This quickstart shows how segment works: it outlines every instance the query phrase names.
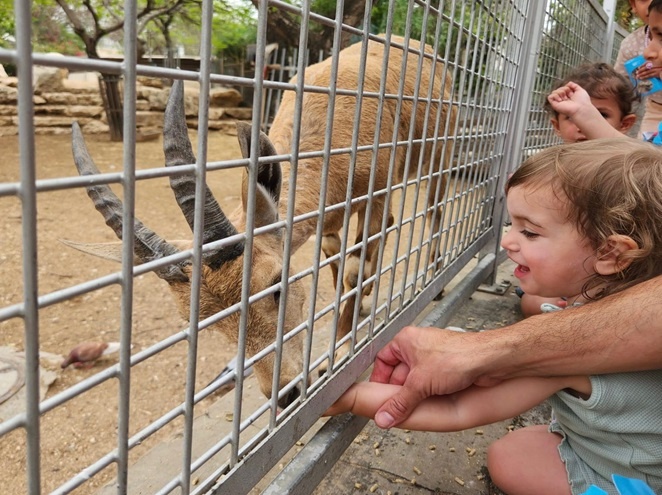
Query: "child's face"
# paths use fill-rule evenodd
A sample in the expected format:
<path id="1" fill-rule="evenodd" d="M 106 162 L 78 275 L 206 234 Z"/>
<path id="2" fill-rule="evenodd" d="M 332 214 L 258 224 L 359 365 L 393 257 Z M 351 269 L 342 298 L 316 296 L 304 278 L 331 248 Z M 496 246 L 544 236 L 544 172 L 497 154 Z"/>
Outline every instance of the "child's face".
<path id="1" fill-rule="evenodd" d="M 627 132 L 635 122 L 636 118 L 634 114 L 623 116 L 619 106 L 614 98 L 595 98 L 591 97 L 591 102 L 599 111 L 611 126 L 623 133 Z M 552 118 L 551 122 L 558 136 L 561 137 L 566 144 L 588 140 L 578 127 L 566 115 L 560 114 L 556 118 Z"/>
<path id="2" fill-rule="evenodd" d="M 650 4 L 652 0 L 630 0 L 630 5 L 632 10 L 635 14 L 637 16 L 645 23 L 643 24 L 648 24 L 648 9 Z"/>
<path id="3" fill-rule="evenodd" d="M 655 67 L 662 67 L 662 12 L 654 11 L 649 14 L 649 37 L 648 42 L 643 54 L 647 61 L 652 62 Z"/>
<path id="4" fill-rule="evenodd" d="M 550 187 L 535 187 L 520 185 L 510 189 L 507 198 L 507 205 L 512 223 L 510 230 L 502 238 L 501 245 L 507 252 L 509 258 L 517 264 L 514 274 L 518 279 L 522 290 L 528 294 L 546 297 L 573 297 L 581 294 L 582 287 L 587 279 L 595 273 L 596 252 L 571 221 L 567 220 L 565 205 L 555 195 Z"/>

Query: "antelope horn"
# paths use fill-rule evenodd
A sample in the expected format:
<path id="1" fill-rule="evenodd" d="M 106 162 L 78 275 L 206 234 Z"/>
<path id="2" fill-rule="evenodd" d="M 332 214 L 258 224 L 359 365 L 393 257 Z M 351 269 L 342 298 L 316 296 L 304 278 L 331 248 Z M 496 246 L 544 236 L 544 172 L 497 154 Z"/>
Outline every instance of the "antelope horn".
<path id="1" fill-rule="evenodd" d="M 177 248 L 167 242 L 143 224 L 139 219 L 134 218 L 134 247 L 135 255 L 141 263 L 164 257 L 179 252 Z M 122 212 L 123 208 L 121 200 L 116 196 L 107 184 L 86 186 L 87 194 L 93 202 L 95 207 L 103 216 L 107 225 L 113 230 L 118 238 L 122 240 Z M 78 123 L 74 122 L 72 126 L 72 146 L 74 161 L 80 175 L 97 175 L 99 171 L 91 158 Z M 155 270 L 156 274 L 161 278 L 169 282 L 188 282 L 188 277 L 181 268 L 188 262 L 181 262 Z"/>
<path id="2" fill-rule="evenodd" d="M 172 85 L 165 111 L 164 122 L 164 151 L 167 167 L 188 164 L 192 164 L 196 161 L 188 135 L 188 130 L 186 124 L 183 81 L 177 79 Z M 203 244 L 219 240 L 237 234 L 237 230 L 224 214 L 209 188 L 205 185 L 204 223 Z M 176 199 L 191 229 L 194 230 L 195 192 L 196 187 L 194 175 L 188 174 L 180 176 L 170 176 L 170 183 Z M 238 243 L 228 248 L 208 253 L 205 257 L 205 263 L 215 268 L 224 261 L 235 258 L 243 252 L 243 243 Z"/>

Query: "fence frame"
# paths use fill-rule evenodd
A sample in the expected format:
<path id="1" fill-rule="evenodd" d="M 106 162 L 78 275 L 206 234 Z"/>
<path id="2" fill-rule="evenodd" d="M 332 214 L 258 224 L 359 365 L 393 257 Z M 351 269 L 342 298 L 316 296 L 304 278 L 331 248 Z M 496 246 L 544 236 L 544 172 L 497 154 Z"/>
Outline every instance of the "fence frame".
<path id="1" fill-rule="evenodd" d="M 546 2 L 526 2 L 523 48 L 517 55 L 517 72 L 506 131 L 494 144 L 494 159 L 489 174 L 498 178 L 490 182 L 485 216 L 493 220 L 452 262 L 409 301 L 372 338 L 370 344 L 359 348 L 351 358 L 336 366 L 330 352 L 331 370 L 326 383 L 306 389 L 305 414 L 291 414 L 281 421 L 276 418 L 276 398 L 272 398 L 269 429 L 249 441 L 253 447 L 244 458 L 238 440 L 232 442 L 232 453 L 228 465 L 219 466 L 214 474 L 197 486 L 190 481 L 201 461 L 192 456 L 195 403 L 200 394 L 195 388 L 201 271 L 203 256 L 203 209 L 195 210 L 194 247 L 190 255 L 193 266 L 190 325 L 176 338 L 189 341 L 185 401 L 178 412 L 184 419 L 181 472 L 158 493 L 178 488 L 184 493 L 248 493 L 292 446 L 295 441 L 306 433 L 334 400 L 369 367 L 378 351 L 402 328 L 430 309 L 429 304 L 454 277 L 478 256 L 476 267 L 422 320 L 421 325 L 445 327 L 455 310 L 486 280 L 494 280 L 496 269 L 505 256 L 499 246 L 505 205 L 502 191 L 507 175 L 525 154 L 536 81 L 546 9 Z M 38 289 L 37 224 L 37 193 L 62 187 L 57 181 L 37 181 L 36 173 L 32 68 L 38 63 L 55 67 L 92 69 L 123 77 L 123 129 L 135 129 L 136 78 L 141 75 L 198 81 L 205 90 L 200 92 L 198 122 L 199 137 L 196 163 L 189 168 L 195 173 L 196 198 L 204 197 L 206 184 L 209 92 L 212 82 L 254 87 L 252 142 L 248 181 L 254 186 L 249 189 L 247 231 L 254 223 L 255 189 L 259 134 L 258 116 L 267 115 L 271 94 L 287 88 L 287 83 L 265 79 L 265 69 L 269 64 L 261 49 L 256 51 L 255 78 L 229 77 L 213 73 L 211 47 L 212 0 L 203 0 L 200 72 L 137 65 L 136 30 L 137 0 L 125 0 L 125 62 L 79 60 L 32 53 L 30 2 L 15 0 L 16 50 L 0 49 L 0 60 L 16 64 L 19 81 L 18 91 L 21 167 L 20 183 L 0 185 L 0 196 L 17 196 L 21 199 L 24 291 L 22 304 L 0 309 L 0 321 L 15 317 L 23 317 L 26 364 L 25 383 L 27 398 L 25 413 L 0 424 L 0 435 L 24 427 L 27 437 L 27 488 L 30 495 L 42 494 L 40 450 L 41 416 L 67 398 L 39 402 L 39 309 L 90 289 L 93 283 L 40 297 Z M 54 493 L 69 493 L 112 462 L 118 465 L 117 493 L 129 493 L 129 452 L 147 432 L 129 436 L 131 367 L 143 357 L 131 355 L 132 329 L 133 281 L 136 275 L 166 264 L 157 260 L 137 269 L 132 264 L 134 248 L 133 233 L 136 184 L 136 133 L 124 132 L 123 173 L 117 177 L 124 189 L 122 270 L 117 274 L 100 281 L 98 285 L 117 283 L 122 289 L 121 351 L 119 365 L 96 379 L 100 382 L 110 378 L 119 378 L 118 447 L 59 487 Z M 311 493 L 367 421 L 344 417 L 331 419 L 265 489 L 266 495 Z M 266 16 L 269 7 L 293 8 L 275 0 L 260 0 L 257 46 L 266 46 Z M 237 409 L 233 420 L 233 438 L 240 438 L 243 372 L 235 372 Z M 250 294 L 251 255 L 245 257 L 241 304 L 248 305 Z M 307 56 L 303 50 L 297 55 L 298 89 L 302 96 Z M 252 362 L 245 356 L 246 321 L 243 315 L 239 343 L 239 361 L 246 367 Z M 613 20 L 613 0 L 605 0 L 606 33 L 620 32 Z M 467 152 L 455 138 L 443 142 L 457 153 Z M 304 21 L 314 17 L 307 1 L 300 12 Z M 275 348 L 283 345 L 285 337 L 281 320 Z M 460 107 L 471 104 L 456 93 L 451 100 Z M 613 46 L 606 42 L 602 57 L 613 57 Z M 447 62 L 462 77 L 460 57 L 452 64 Z M 246 235 L 246 254 L 251 252 L 252 235 Z M 301 29 L 301 45 L 305 47 L 308 28 Z M 369 38 L 364 32 L 346 25 L 348 30 Z M 282 291 L 287 295 L 288 281 L 284 276 Z M 593 0 L 586 2 L 595 9 L 601 7 Z M 338 288 L 335 301 L 339 305 L 342 295 Z M 339 42 L 340 30 L 336 30 L 335 49 Z M 359 271 L 359 281 L 365 283 L 363 271 Z M 285 251 L 287 273 L 289 244 Z M 287 221 L 292 224 L 293 212 L 289 212 Z M 291 240 L 291 226 L 284 238 Z M 82 178 L 70 184 L 84 185 Z M 342 15 L 342 2 L 338 3 L 338 13 Z M 82 389 L 74 389 L 70 395 L 81 393 Z M 317 270 L 320 265 L 318 240 Z M 335 87 L 328 90 L 335 98 Z"/>

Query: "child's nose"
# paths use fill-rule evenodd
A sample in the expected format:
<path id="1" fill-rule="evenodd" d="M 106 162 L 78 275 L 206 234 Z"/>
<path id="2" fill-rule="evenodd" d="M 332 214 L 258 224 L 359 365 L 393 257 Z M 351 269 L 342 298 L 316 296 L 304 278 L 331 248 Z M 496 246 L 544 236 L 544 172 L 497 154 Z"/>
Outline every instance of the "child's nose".
<path id="1" fill-rule="evenodd" d="M 649 40 L 644 49 L 643 54 L 644 58 L 649 61 L 657 62 L 659 51 L 658 43 L 653 40 Z"/>
<path id="2" fill-rule="evenodd" d="M 517 245 L 514 241 L 513 228 L 512 230 L 512 226 L 502 237 L 501 242 L 501 247 L 508 251 L 517 251 Z"/>

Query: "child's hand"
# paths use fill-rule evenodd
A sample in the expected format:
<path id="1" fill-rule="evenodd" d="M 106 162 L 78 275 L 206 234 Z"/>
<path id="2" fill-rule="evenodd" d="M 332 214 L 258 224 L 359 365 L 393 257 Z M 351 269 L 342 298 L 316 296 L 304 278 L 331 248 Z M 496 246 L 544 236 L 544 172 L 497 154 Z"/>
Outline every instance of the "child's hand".
<path id="1" fill-rule="evenodd" d="M 562 114 L 570 118 L 587 106 L 592 107 L 591 99 L 587 92 L 580 86 L 573 82 L 569 83 L 555 90 L 548 96 L 548 100 L 555 112 Z"/>
<path id="2" fill-rule="evenodd" d="M 635 75 L 636 79 L 642 80 L 649 79 L 655 77 L 659 78 L 662 72 L 662 67 L 657 67 L 644 65 L 635 70 Z"/>
<path id="3" fill-rule="evenodd" d="M 333 416 L 349 412 L 352 412 L 356 399 L 358 389 L 357 384 L 354 384 L 332 405 L 330 407 L 322 416 Z"/>

